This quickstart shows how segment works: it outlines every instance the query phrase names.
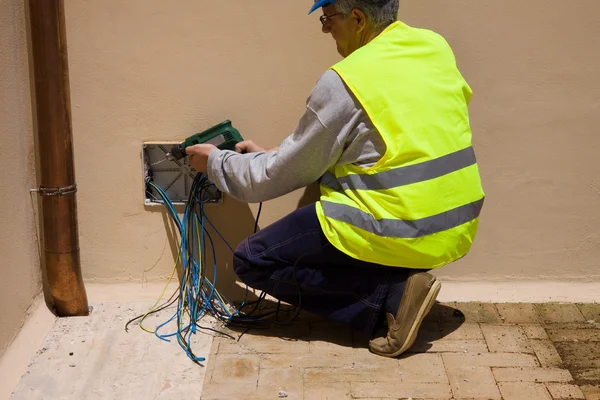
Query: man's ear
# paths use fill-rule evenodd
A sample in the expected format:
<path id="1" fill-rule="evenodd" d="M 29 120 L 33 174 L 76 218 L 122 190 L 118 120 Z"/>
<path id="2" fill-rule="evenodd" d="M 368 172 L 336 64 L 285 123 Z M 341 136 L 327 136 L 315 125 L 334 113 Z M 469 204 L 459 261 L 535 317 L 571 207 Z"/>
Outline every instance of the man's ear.
<path id="1" fill-rule="evenodd" d="M 357 24 L 357 31 L 360 32 L 365 29 L 367 20 L 366 16 L 362 10 L 356 8 L 352 10 L 352 15 L 356 18 Z"/>

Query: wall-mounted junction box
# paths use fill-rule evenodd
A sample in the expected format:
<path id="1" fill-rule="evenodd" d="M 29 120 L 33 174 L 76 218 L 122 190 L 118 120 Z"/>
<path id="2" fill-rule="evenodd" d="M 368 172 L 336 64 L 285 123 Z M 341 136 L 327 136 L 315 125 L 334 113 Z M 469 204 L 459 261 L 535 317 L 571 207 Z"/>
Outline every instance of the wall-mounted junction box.
<path id="1" fill-rule="evenodd" d="M 163 202 L 156 190 L 148 182 L 150 181 L 163 189 L 174 204 L 186 204 L 188 200 L 193 181 L 198 173 L 190 166 L 188 157 L 174 161 L 166 160 L 157 164 L 154 164 L 164 159 L 172 146 L 179 142 L 144 142 L 142 148 L 143 173 L 144 191 L 144 205 L 163 205 Z M 223 199 L 222 193 L 212 184 L 209 189 L 205 191 L 203 196 L 205 201 L 209 203 L 221 203 Z"/>

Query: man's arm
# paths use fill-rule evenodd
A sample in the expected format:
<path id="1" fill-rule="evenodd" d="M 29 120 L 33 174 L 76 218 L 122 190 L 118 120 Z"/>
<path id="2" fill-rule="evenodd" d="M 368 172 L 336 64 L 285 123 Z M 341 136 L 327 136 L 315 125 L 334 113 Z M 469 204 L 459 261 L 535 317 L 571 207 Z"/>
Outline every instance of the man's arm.
<path id="1" fill-rule="evenodd" d="M 312 110 L 308 106 L 294 133 L 283 141 L 282 145 L 270 151 L 261 151 L 243 154 L 229 151 L 214 151 L 209 154 L 207 172 L 209 177 L 216 185 L 222 191 L 241 201 L 250 202 L 257 202 L 269 200 L 281 196 L 318 180 L 341 153 L 341 149 L 336 144 L 336 135 L 328 131 L 320 122 Z"/>
<path id="2" fill-rule="evenodd" d="M 269 149 L 265 149 L 261 147 L 256 144 L 251 140 L 246 140 L 244 141 L 236 144 L 235 147 L 235 151 L 239 153 L 244 153 L 261 152 L 265 151 L 269 152 L 273 151 L 277 151 L 279 150 L 279 146 Z"/>
<path id="3" fill-rule="evenodd" d="M 258 151 L 241 154 L 231 151 L 222 151 L 214 149 L 209 153 L 206 167 L 208 176 L 220 190 L 239 200 L 247 202 L 259 202 L 275 198 L 312 183 L 319 179 L 327 169 L 337 162 L 344 150 L 344 145 L 357 120 L 354 102 L 346 90 L 339 76 L 334 71 L 328 71 L 321 78 L 311 93 L 305 111 L 294 132 L 277 148 L 266 151 L 257 146 Z"/>

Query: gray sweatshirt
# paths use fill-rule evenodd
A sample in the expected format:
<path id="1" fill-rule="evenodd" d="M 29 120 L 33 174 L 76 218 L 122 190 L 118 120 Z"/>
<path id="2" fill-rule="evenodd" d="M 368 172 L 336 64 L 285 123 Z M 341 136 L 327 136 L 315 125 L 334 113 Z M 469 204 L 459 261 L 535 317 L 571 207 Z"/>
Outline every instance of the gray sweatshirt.
<path id="1" fill-rule="evenodd" d="M 305 111 L 293 133 L 284 140 L 277 151 L 261 152 L 242 154 L 231 151 L 216 150 L 211 152 L 208 161 L 208 177 L 222 191 L 241 201 L 250 203 L 266 201 L 278 197 L 315 182 L 333 165 L 356 164 L 363 167 L 373 166 L 385 152 L 386 147 L 379 133 L 374 127 L 363 108 L 335 71 L 329 70 L 320 77 L 308 98 Z"/>

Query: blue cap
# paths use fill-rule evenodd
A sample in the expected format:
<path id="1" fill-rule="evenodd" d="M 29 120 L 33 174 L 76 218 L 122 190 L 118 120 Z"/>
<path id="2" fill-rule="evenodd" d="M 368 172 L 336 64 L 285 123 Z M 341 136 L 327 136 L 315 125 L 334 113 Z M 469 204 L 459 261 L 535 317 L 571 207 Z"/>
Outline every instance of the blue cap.
<path id="1" fill-rule="evenodd" d="M 309 14 L 310 14 L 320 7 L 323 7 L 334 3 L 336 1 L 334 0 L 318 0 L 318 2 L 317 0 L 311 9 L 310 8 Z"/>

